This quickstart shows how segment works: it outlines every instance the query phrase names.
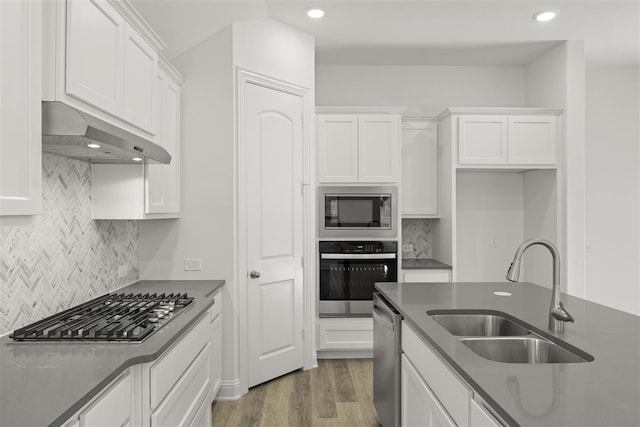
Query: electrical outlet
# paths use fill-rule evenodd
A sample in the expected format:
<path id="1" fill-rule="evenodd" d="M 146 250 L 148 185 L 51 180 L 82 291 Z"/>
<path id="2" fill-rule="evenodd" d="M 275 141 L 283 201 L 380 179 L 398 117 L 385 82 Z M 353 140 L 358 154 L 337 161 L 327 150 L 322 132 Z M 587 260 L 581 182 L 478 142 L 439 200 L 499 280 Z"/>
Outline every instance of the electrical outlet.
<path id="1" fill-rule="evenodd" d="M 403 244 L 402 247 L 402 252 L 412 252 L 414 251 L 414 247 L 413 244 Z"/>
<path id="2" fill-rule="evenodd" d="M 122 265 L 121 264 L 118 268 L 118 278 L 123 278 L 127 276 L 128 272 L 128 265 L 126 264 Z"/>
<path id="3" fill-rule="evenodd" d="M 184 259 L 184 271 L 202 271 L 202 260 L 200 259 Z"/>

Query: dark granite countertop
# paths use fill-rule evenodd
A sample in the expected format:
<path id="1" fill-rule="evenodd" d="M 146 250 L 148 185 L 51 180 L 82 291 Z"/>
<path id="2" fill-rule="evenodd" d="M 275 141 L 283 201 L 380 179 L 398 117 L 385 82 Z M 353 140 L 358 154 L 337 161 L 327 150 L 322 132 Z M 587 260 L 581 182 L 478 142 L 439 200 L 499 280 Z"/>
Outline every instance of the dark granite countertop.
<path id="1" fill-rule="evenodd" d="M 102 390 L 107 385 L 130 366 L 155 360 L 191 327 L 213 303 L 213 293 L 224 284 L 224 280 L 200 280 L 196 281 L 140 281 L 120 290 L 131 292 L 185 292 L 196 298 L 192 304 L 142 343 L 16 343 L 7 336 L 0 338 L 0 426 L 58 426 L 65 422 Z"/>
<path id="2" fill-rule="evenodd" d="M 402 269 L 451 269 L 451 266 L 434 259 L 428 258 L 402 258 Z"/>
<path id="3" fill-rule="evenodd" d="M 484 400 L 510 425 L 531 426 L 640 426 L 640 317 L 577 298 L 563 295 L 568 311 L 575 317 L 575 323 L 566 324 L 564 332 L 551 332 L 547 328 L 551 290 L 529 283 L 377 283 L 376 287 L 404 318 L 474 390 Z M 494 362 L 478 356 L 428 316 L 426 312 L 435 309 L 487 309 L 501 311 L 520 319 L 547 334 L 561 339 L 593 356 L 596 360 L 586 363 L 546 364 L 519 364 Z M 508 291 L 512 296 L 494 296 L 495 291 Z"/>

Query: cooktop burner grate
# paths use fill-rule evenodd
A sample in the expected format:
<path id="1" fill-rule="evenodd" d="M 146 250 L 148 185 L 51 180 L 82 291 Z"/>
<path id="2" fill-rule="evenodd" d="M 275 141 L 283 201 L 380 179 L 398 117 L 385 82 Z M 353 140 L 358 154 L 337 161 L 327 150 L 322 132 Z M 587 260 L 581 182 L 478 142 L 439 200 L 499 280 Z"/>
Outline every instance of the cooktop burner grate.
<path id="1" fill-rule="evenodd" d="M 142 341 L 177 315 L 183 309 L 193 302 L 193 298 L 184 293 L 158 294 L 134 294 L 116 293 L 102 296 L 49 317 L 14 331 L 10 337 L 17 341 L 118 341 L 131 342 Z"/>

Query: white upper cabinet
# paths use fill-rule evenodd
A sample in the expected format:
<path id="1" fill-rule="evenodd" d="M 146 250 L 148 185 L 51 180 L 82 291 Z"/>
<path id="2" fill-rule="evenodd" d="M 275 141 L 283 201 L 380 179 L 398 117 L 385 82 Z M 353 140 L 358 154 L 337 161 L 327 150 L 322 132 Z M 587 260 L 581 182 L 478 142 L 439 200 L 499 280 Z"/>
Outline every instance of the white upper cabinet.
<path id="1" fill-rule="evenodd" d="M 172 158 L 170 164 L 156 164 L 148 163 L 143 165 L 127 164 L 92 164 L 93 219 L 157 219 L 180 218 L 181 155 L 180 150 L 181 94 L 180 85 L 183 79 L 167 61 L 161 60 L 161 66 L 155 79 L 157 93 L 155 110 L 154 126 L 158 128 L 155 142 L 167 150 Z"/>
<path id="2" fill-rule="evenodd" d="M 148 164 L 146 168 L 146 214 L 167 213 L 179 214 L 180 210 L 180 107 L 180 86 L 161 70 L 158 74 L 159 93 L 160 128 L 156 142 L 168 151 L 172 158 L 171 163 L 167 165 L 155 164 Z"/>
<path id="3" fill-rule="evenodd" d="M 507 164 L 507 116 L 461 116 L 459 120 L 459 164 Z"/>
<path id="4" fill-rule="evenodd" d="M 66 92 L 71 95 L 103 110 L 117 115 L 122 110 L 123 90 L 123 55 L 125 24 L 124 18 L 106 1 L 89 0 L 85 1 L 72 1 L 67 1 L 66 68 Z"/>
<path id="5" fill-rule="evenodd" d="M 428 217 L 438 217 L 438 153 L 437 120 L 421 118 L 410 118 L 402 121 L 402 189 L 401 193 L 402 201 L 402 216 L 407 218 Z"/>
<path id="6" fill-rule="evenodd" d="M 358 152 L 359 167 L 358 174 L 359 182 L 378 182 L 397 183 L 400 178 L 400 159 L 401 155 L 400 132 L 400 115 L 387 114 L 368 114 L 358 116 Z"/>
<path id="7" fill-rule="evenodd" d="M 42 209 L 41 191 L 42 187 L 41 118 L 42 73 L 41 66 L 41 3 L 34 1 L 0 1 L 0 63 L 2 67 L 0 71 L 0 215 L 29 215 L 40 214 Z"/>
<path id="8" fill-rule="evenodd" d="M 350 113 L 326 114 L 331 111 L 340 111 L 340 107 L 319 107 L 317 119 L 318 151 L 318 183 L 398 183 L 400 179 L 401 157 L 400 130 L 400 113 L 374 113 L 366 114 Z"/>
<path id="9" fill-rule="evenodd" d="M 458 164 L 462 167 L 472 167 L 476 165 L 510 166 L 555 167 L 561 138 L 558 116 L 563 112 L 558 109 L 534 109 L 521 108 L 512 110 L 506 109 L 461 109 L 457 115 L 458 109 L 451 109 L 445 113 L 456 115 L 458 122 Z M 501 111 L 497 114 L 476 114 L 477 111 L 488 111 Z"/>
<path id="10" fill-rule="evenodd" d="M 319 115 L 317 122 L 318 146 L 319 182 L 358 182 L 358 115 Z"/>
<path id="11" fill-rule="evenodd" d="M 45 87 L 43 101 L 61 101 L 143 137 L 152 138 L 155 134 L 154 118 L 156 77 L 158 68 L 158 52 L 164 45 L 127 2 L 111 0 L 53 0 L 45 2 L 43 25 Z"/>
<path id="12" fill-rule="evenodd" d="M 509 116 L 508 121 L 508 133 L 509 137 L 508 164 L 555 164 L 556 160 L 556 141 L 557 133 L 556 124 L 557 118 L 553 116 L 534 116 Z"/>
<path id="13" fill-rule="evenodd" d="M 141 128 L 151 130 L 154 126 L 154 117 L 155 85 L 158 68 L 158 53 L 128 23 L 125 27 L 124 48 L 124 94 L 123 98 L 124 118 Z"/>

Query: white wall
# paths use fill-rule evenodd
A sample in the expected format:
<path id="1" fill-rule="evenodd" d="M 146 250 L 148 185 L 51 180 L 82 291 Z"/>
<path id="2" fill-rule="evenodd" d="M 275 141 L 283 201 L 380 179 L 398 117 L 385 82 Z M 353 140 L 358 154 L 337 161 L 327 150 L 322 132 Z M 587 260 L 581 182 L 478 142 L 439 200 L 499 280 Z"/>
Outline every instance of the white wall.
<path id="1" fill-rule="evenodd" d="M 586 298 L 640 316 L 640 147 L 640 99 L 640 68 L 586 68 L 586 115 L 587 119 L 586 136 Z"/>
<path id="2" fill-rule="evenodd" d="M 561 168 L 557 178 L 558 205 L 559 211 L 557 244 L 561 254 L 563 291 L 584 298 L 585 293 L 584 248 L 585 211 L 584 198 L 584 132 L 585 127 L 584 106 L 584 73 L 585 65 L 583 41 L 567 41 L 555 47 L 539 57 L 526 67 L 526 107 L 556 107 L 565 109 L 563 125 L 564 144 L 561 156 Z M 534 269 L 545 271 L 550 268 L 545 248 L 535 247 L 528 251 L 529 270 Z M 553 230 L 542 230 L 542 234 L 551 234 Z"/>
<path id="3" fill-rule="evenodd" d="M 457 174 L 456 208 L 457 216 L 457 280 L 475 282 L 489 281 L 504 282 L 507 270 L 513 258 L 514 250 L 522 242 L 524 233 L 523 217 L 523 174 L 502 172 L 459 172 Z"/>
<path id="4" fill-rule="evenodd" d="M 406 106 L 405 115 L 417 115 L 436 116 L 448 107 L 461 106 L 494 106 L 498 107 L 523 106 L 525 99 L 524 87 L 525 77 L 524 67 L 421 66 L 341 66 L 318 65 L 316 69 L 316 104 L 322 106 L 343 106 L 352 105 L 375 106 Z"/>
<path id="5" fill-rule="evenodd" d="M 240 301 L 240 288 L 246 279 L 238 275 L 238 245 L 237 154 L 235 130 L 236 109 L 235 92 L 236 71 L 238 67 L 309 88 L 311 95 L 307 97 L 306 114 L 313 114 L 314 48 L 313 37 L 271 19 L 234 23 L 173 61 L 186 80 L 182 88 L 182 203 L 180 220 L 145 221 L 141 226 L 140 261 L 142 279 L 224 279 L 226 283 L 223 294 L 223 381 L 220 395 L 224 398 L 233 398 L 244 392 L 240 379 L 242 372 L 242 325 L 240 318 L 245 301 Z M 202 260 L 203 270 L 199 272 L 184 271 L 184 258 L 197 258 Z M 314 133 L 312 124 L 305 132 Z"/>

